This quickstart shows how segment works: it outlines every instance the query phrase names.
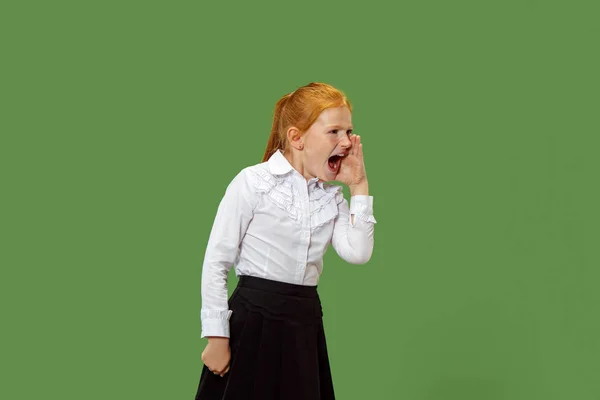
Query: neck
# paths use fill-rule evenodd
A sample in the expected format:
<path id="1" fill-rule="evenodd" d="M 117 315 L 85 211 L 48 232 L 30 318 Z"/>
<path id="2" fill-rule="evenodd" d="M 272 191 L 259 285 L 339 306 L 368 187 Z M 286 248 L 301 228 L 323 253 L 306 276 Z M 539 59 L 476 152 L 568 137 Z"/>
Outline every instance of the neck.
<path id="1" fill-rule="evenodd" d="M 296 171 L 300 173 L 307 181 L 312 178 L 306 174 L 304 168 L 304 162 L 300 151 L 298 151 L 295 149 L 288 149 L 284 154 L 284 156 Z"/>

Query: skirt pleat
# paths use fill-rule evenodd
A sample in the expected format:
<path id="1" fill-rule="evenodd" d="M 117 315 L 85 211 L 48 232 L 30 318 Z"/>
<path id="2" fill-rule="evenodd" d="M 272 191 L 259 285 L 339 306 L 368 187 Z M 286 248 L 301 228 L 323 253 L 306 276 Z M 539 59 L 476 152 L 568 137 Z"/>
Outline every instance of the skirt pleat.
<path id="1" fill-rule="evenodd" d="M 255 369 L 261 373 L 255 375 L 254 388 L 254 399 L 279 399 L 279 386 L 281 371 L 281 357 L 282 341 L 283 337 L 282 333 L 284 322 L 280 321 L 263 318 L 263 334 L 260 341 L 259 348 L 259 354 L 256 363 Z"/>
<path id="2" fill-rule="evenodd" d="M 230 371 L 223 377 L 215 375 L 203 366 L 197 393 L 196 400 L 335 400 L 323 324 L 321 303 L 315 286 L 302 286 L 241 275 L 238 285 L 229 301 L 229 307 L 233 311 L 230 321 L 230 340 L 231 352 Z"/>
<path id="3" fill-rule="evenodd" d="M 283 352 L 282 365 L 284 368 L 281 385 L 281 399 L 320 399 L 319 390 L 319 381 L 318 377 L 319 370 L 317 350 L 316 344 L 318 339 L 316 335 L 316 330 L 312 329 L 307 329 L 297 332 L 296 327 L 288 325 L 286 331 L 284 338 L 285 343 Z"/>

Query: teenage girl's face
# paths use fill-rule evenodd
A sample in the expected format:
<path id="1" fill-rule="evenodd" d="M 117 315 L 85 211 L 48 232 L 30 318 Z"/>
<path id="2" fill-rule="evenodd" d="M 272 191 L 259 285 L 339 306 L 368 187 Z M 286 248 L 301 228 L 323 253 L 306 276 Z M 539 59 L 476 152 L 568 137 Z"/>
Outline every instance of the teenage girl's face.
<path id="1" fill-rule="evenodd" d="M 304 175 L 309 179 L 317 177 L 322 181 L 331 181 L 335 179 L 339 171 L 342 160 L 348 154 L 351 143 L 349 136 L 352 132 L 353 127 L 352 125 L 351 112 L 347 107 L 331 108 L 324 110 L 303 136 L 304 148 L 302 152 L 303 159 Z"/>

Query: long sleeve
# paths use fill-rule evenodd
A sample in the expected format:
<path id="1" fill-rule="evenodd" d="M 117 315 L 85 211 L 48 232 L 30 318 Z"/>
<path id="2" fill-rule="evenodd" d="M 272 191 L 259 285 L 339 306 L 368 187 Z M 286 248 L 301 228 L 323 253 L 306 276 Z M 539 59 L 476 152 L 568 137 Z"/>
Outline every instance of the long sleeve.
<path id="1" fill-rule="evenodd" d="M 228 301 L 227 278 L 239 251 L 240 244 L 253 217 L 253 212 L 256 201 L 256 195 L 249 182 L 248 171 L 243 169 L 232 181 L 228 186 L 218 208 L 206 249 L 202 270 L 201 287 L 202 306 L 201 313 L 202 332 L 200 337 L 214 336 L 229 337 L 229 321 L 232 311 L 228 309 Z"/>
<path id="2" fill-rule="evenodd" d="M 376 221 L 373 215 L 373 196 L 360 195 L 352 196 L 350 206 L 340 190 L 337 198 L 339 214 L 335 221 L 334 229 L 332 239 L 332 245 L 340 257 L 349 263 L 356 264 L 363 264 L 369 261 L 373 252 L 374 242 L 374 226 Z M 350 217 L 354 215 L 353 221 Z"/>

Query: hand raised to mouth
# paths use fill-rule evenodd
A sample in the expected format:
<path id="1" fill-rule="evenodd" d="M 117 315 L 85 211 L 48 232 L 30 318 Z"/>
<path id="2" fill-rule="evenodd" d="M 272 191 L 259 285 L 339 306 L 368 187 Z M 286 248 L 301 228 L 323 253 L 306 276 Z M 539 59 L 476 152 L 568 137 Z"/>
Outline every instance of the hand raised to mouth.
<path id="1" fill-rule="evenodd" d="M 360 140 L 360 136 L 351 133 L 350 139 L 352 144 L 349 150 L 349 154 L 345 157 L 341 159 L 341 163 L 338 174 L 336 176 L 336 180 L 345 184 L 352 188 L 367 184 L 367 177 L 364 162 L 362 144 Z"/>

